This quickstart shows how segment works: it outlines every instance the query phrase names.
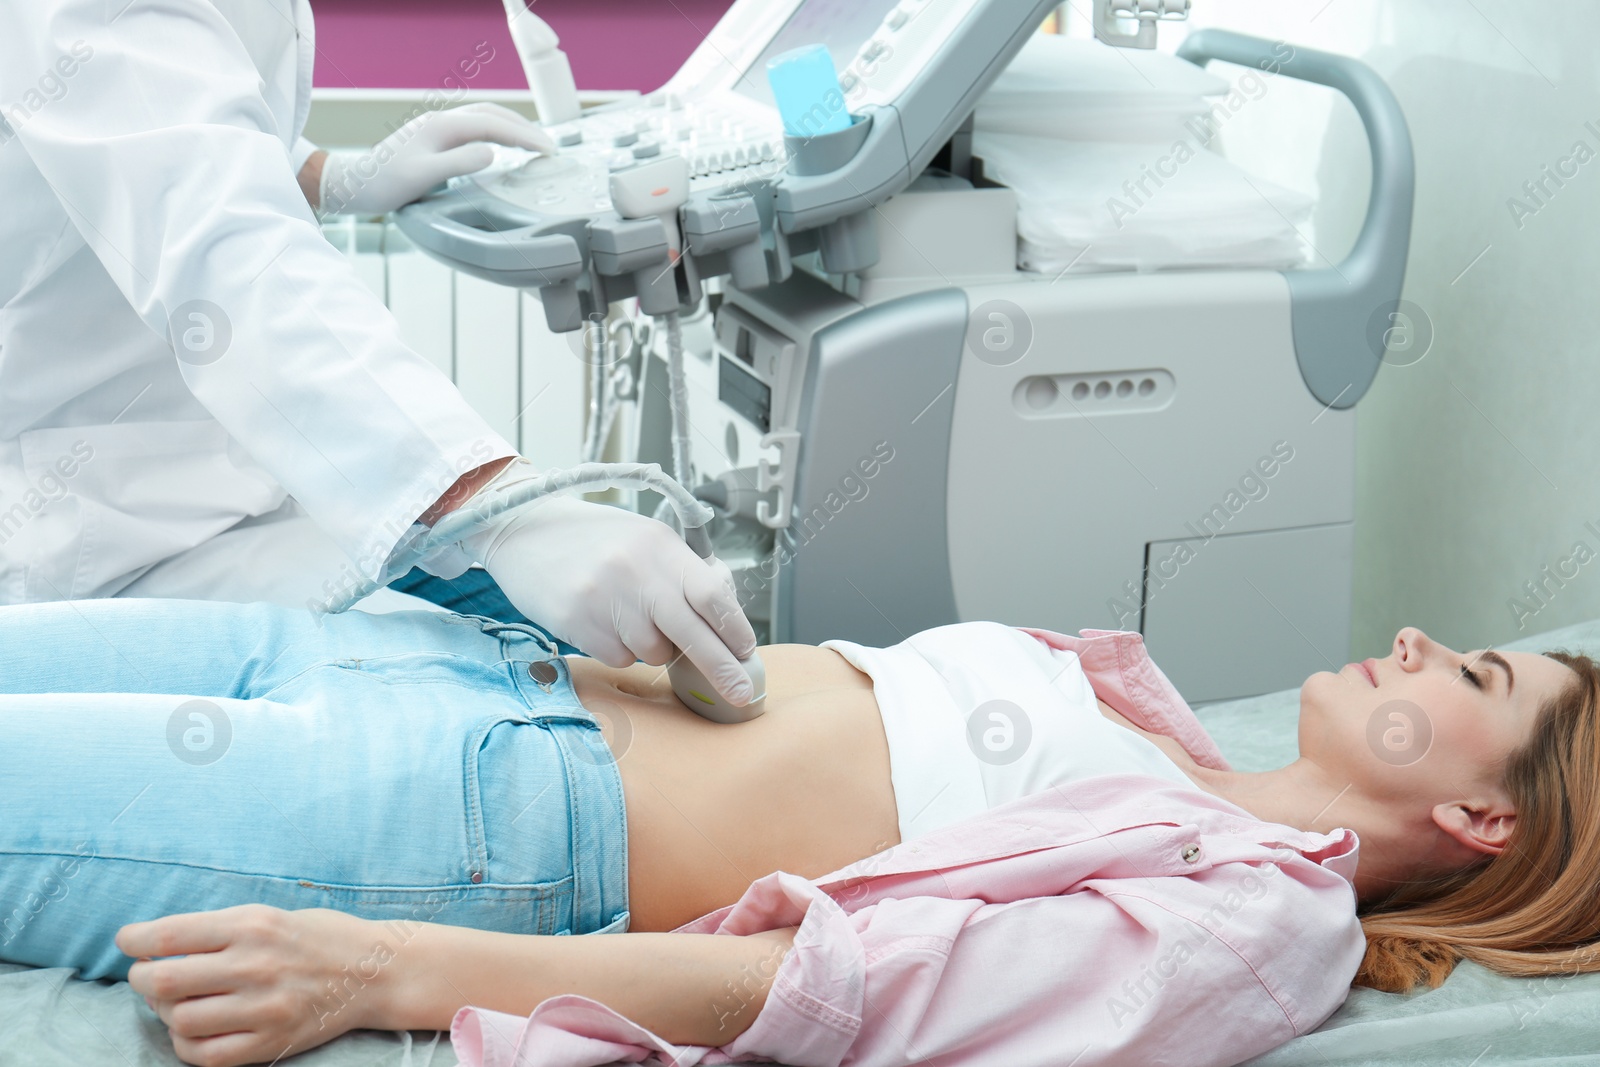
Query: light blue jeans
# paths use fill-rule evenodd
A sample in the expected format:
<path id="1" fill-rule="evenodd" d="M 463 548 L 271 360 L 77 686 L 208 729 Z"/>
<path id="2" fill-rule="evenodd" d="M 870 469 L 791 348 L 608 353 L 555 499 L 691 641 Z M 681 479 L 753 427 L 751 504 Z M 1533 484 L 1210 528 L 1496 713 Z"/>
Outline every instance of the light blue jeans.
<path id="1" fill-rule="evenodd" d="M 594 717 L 578 703 L 565 663 L 531 627 L 435 612 L 317 616 L 294 608 L 202 602 L 112 599 L 0 608 L 0 960 L 76 968 L 87 978 L 124 977 L 130 964 L 111 940 L 124 923 L 254 902 L 290 909 L 325 906 L 372 919 L 407 919 L 526 934 L 615 932 L 628 926 L 626 824 L 620 777 Z"/>

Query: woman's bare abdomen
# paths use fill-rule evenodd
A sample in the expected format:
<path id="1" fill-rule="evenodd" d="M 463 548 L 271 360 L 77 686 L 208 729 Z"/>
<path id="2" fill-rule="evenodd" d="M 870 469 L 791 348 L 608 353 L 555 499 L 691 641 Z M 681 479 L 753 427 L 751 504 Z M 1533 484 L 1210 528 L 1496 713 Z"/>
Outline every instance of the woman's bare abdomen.
<path id="1" fill-rule="evenodd" d="M 626 803 L 631 930 L 669 930 L 738 899 L 751 882 L 778 869 L 815 878 L 900 841 L 887 744 L 871 680 L 833 651 L 805 645 L 774 645 L 761 648 L 769 682 L 765 714 L 750 722 L 730 725 L 709 722 L 684 708 L 672 693 L 664 668 L 640 664 L 619 670 L 579 656 L 567 659 L 578 700 L 601 720 L 604 737 L 616 755 Z"/>

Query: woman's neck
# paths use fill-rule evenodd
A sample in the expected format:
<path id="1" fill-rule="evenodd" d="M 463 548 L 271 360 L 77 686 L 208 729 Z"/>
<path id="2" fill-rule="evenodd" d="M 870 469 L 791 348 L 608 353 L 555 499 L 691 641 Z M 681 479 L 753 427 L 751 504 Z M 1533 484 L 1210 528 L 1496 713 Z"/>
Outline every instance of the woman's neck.
<path id="1" fill-rule="evenodd" d="M 1366 900 L 1383 894 L 1396 883 L 1406 880 L 1417 849 L 1414 836 L 1396 823 L 1393 815 L 1353 788 L 1353 783 L 1336 779 L 1314 763 L 1302 757 L 1289 765 L 1267 772 L 1218 771 L 1191 761 L 1179 767 L 1200 789 L 1236 805 L 1257 818 L 1310 832 L 1327 833 L 1342 827 L 1354 831 L 1360 841 L 1359 863 L 1355 884 L 1359 900 Z"/>
<path id="2" fill-rule="evenodd" d="M 1355 886 L 1360 900 L 1379 896 L 1414 873 L 1417 837 L 1415 831 L 1399 825 L 1387 806 L 1376 804 L 1346 781 L 1338 780 L 1318 765 L 1303 757 L 1284 767 L 1266 772 L 1220 771 L 1200 765 L 1176 738 L 1141 729 L 1101 700 L 1098 705 L 1106 719 L 1148 738 L 1164 751 L 1197 788 L 1235 804 L 1257 818 L 1311 832 L 1326 833 L 1341 827 L 1355 831 L 1361 845 Z"/>

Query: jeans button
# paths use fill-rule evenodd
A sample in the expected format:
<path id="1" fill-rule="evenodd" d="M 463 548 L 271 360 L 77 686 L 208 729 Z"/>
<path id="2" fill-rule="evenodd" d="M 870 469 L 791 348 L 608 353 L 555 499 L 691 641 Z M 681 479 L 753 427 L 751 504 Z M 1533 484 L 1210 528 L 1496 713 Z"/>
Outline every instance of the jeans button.
<path id="1" fill-rule="evenodd" d="M 555 683 L 559 677 L 559 672 L 554 665 L 546 661 L 531 662 L 528 669 L 530 676 L 537 684 L 547 687 Z"/>
<path id="2" fill-rule="evenodd" d="M 481 872 L 477 871 L 473 871 L 470 876 L 470 881 L 474 884 L 480 884 L 483 880 L 483 876 Z"/>

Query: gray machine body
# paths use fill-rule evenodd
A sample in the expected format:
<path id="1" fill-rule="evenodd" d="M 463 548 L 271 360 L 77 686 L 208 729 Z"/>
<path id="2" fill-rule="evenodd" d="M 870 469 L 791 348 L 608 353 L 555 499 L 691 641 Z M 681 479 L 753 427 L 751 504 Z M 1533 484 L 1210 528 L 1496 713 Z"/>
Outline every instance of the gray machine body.
<path id="1" fill-rule="evenodd" d="M 1348 661 L 1355 412 L 1327 407 L 1308 394 L 1294 361 L 1289 291 L 1280 273 L 1243 271 L 1013 279 L 931 290 L 870 303 L 817 298 L 823 283 L 801 274 L 782 286 L 730 293 L 720 310 L 712 359 L 737 361 L 738 331 L 757 329 L 789 358 L 773 368 L 772 385 L 792 396 L 792 409 L 773 408 L 773 426 L 796 433 L 789 522 L 776 533 L 777 568 L 754 559 L 735 576 L 752 616 L 767 620 L 769 640 L 812 643 L 838 638 L 881 647 L 933 626 L 979 618 L 1074 633 L 1083 628 L 1139 630 L 1162 669 L 1192 702 L 1280 689 Z M 1032 341 L 1017 361 L 997 366 L 966 342 L 974 309 L 1000 301 L 1020 310 L 1032 328 Z M 695 414 L 703 442 L 721 441 L 716 422 L 747 419 L 734 405 L 706 398 Z M 716 476 L 725 448 L 696 448 L 700 474 Z"/>
<path id="2" fill-rule="evenodd" d="M 784 529 L 791 562 L 781 570 L 773 601 L 779 632 L 799 641 L 824 641 L 823 632 L 878 646 L 896 643 L 922 629 L 960 618 L 952 581 L 949 515 L 952 409 L 969 303 L 961 290 L 937 290 L 901 298 L 841 319 L 814 334 L 796 422 L 801 441 L 790 524 Z"/>
<path id="3" fill-rule="evenodd" d="M 928 627 L 982 618 L 1073 633 L 1086 628 L 1139 630 L 1164 671 L 1189 701 L 1220 700 L 1283 688 L 1348 662 L 1354 508 L 1355 402 L 1382 363 L 1368 326 L 1397 300 L 1409 234 L 1410 154 L 1403 124 L 1378 95 L 1364 98 L 1375 162 L 1372 205 L 1356 251 L 1337 270 L 1280 272 L 1258 270 L 1076 275 L 1053 279 L 1017 272 L 1009 239 L 1016 205 L 1009 191 L 946 180 L 917 184 L 879 207 L 879 260 L 846 279 L 800 271 L 786 282 L 757 289 L 730 288 L 702 340 L 713 386 L 697 399 L 697 472 L 761 483 L 759 468 L 730 464 L 728 442 L 753 427 L 752 440 L 781 440 L 780 461 L 766 479 L 788 507 L 768 559 L 740 570 L 741 593 L 771 641 L 894 643 Z M 998 359 L 978 340 L 997 310 L 1028 336 Z M 743 389 L 722 389 L 725 362 L 772 390 L 770 406 L 754 420 Z M 1247 60 L 1236 35 L 1196 34 L 1188 54 L 1199 59 L 1208 40 Z M 1320 63 L 1342 70 L 1353 63 L 1300 53 L 1300 74 Z M 859 464 L 878 457 L 870 479 Z"/>

